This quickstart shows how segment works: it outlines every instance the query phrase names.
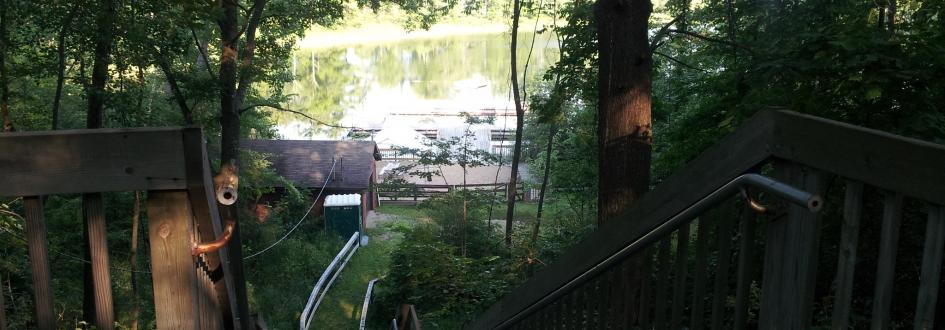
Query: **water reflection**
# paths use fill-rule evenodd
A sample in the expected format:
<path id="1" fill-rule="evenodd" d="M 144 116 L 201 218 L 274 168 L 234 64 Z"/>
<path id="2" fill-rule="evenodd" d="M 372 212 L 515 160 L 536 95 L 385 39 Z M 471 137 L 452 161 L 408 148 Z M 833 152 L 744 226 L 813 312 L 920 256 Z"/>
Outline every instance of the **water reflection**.
<path id="1" fill-rule="evenodd" d="M 510 96 L 508 48 L 510 35 L 506 33 L 455 36 L 322 49 L 301 49 L 294 54 L 291 70 L 297 79 L 285 88 L 293 96 L 287 105 L 322 121 L 336 125 L 375 129 L 394 122 L 417 129 L 434 129 L 455 124 L 458 112 L 502 115 L 514 110 Z M 286 139 L 337 139 L 346 134 L 348 130 L 317 125 L 289 114 L 278 114 L 280 132 Z M 529 80 L 537 79 L 558 57 L 557 46 L 551 33 L 537 34 L 527 73 Z M 520 36 L 521 45 L 518 52 L 519 70 L 523 71 L 530 44 L 535 34 L 523 32 Z"/>

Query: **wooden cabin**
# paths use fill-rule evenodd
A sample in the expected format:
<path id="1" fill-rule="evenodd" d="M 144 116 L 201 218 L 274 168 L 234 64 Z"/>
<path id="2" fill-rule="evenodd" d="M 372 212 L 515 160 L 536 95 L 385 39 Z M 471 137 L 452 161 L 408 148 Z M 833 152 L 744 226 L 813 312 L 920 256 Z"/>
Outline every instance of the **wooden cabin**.
<path id="1" fill-rule="evenodd" d="M 314 214 L 323 214 L 324 198 L 329 195 L 348 194 L 358 194 L 362 196 L 361 209 L 363 213 L 362 218 L 366 217 L 368 212 L 375 209 L 379 203 L 374 189 L 377 179 L 375 172 L 376 162 L 380 160 L 380 153 L 374 141 L 287 140 L 245 140 L 240 143 L 246 149 L 267 154 L 274 170 L 299 189 L 309 189 L 315 198 L 324 184 L 325 188 L 317 202 Z M 273 187 L 279 192 L 283 187 Z"/>

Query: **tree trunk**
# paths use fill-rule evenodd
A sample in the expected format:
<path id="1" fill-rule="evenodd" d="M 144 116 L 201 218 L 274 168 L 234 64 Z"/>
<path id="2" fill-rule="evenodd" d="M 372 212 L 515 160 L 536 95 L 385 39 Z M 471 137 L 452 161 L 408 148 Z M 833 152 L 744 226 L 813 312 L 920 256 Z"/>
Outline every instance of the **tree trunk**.
<path id="1" fill-rule="evenodd" d="M 600 147 L 599 170 L 598 223 L 601 224 L 622 213 L 649 189 L 651 154 L 651 90 L 652 60 L 647 37 L 648 19 L 653 5 L 647 0 L 599 0 L 594 9 L 597 22 L 599 46 L 599 111 L 598 136 Z"/>
<path id="2" fill-rule="evenodd" d="M 0 5 L 0 117 L 2 117 L 2 127 L 4 132 L 13 132 L 15 129 L 9 111 L 9 83 L 7 67 L 6 65 L 7 53 L 9 46 L 9 42 L 7 27 L 8 13 L 9 9 L 7 1 L 3 1 Z"/>
<path id="3" fill-rule="evenodd" d="M 238 8 L 237 0 L 223 0 L 222 5 L 224 13 L 223 17 L 219 22 L 221 31 L 222 49 L 220 61 L 221 121 L 221 164 L 238 165 L 239 148 L 240 114 L 235 103 L 237 75 L 237 46 L 239 37 Z"/>
<path id="4" fill-rule="evenodd" d="M 66 57 L 66 37 L 71 28 L 71 25 L 77 11 L 77 8 L 71 8 L 69 12 L 63 20 L 57 39 L 57 51 L 58 59 L 57 72 L 56 89 L 52 109 L 52 120 L 51 127 L 53 131 L 59 129 L 59 122 L 62 93 L 65 81 Z"/>
<path id="5" fill-rule="evenodd" d="M 598 36 L 599 58 L 599 100 L 598 109 L 599 173 L 598 222 L 599 226 L 624 212 L 649 189 L 651 154 L 651 95 L 652 57 L 648 39 L 648 19 L 653 7 L 649 0 L 598 0 L 594 9 Z M 633 297 L 626 309 L 631 324 L 636 324 L 639 317 L 639 305 L 642 298 L 640 285 L 643 281 L 641 270 L 644 261 L 640 255 L 626 261 L 629 272 L 622 280 L 630 289 L 626 296 Z"/>
<path id="6" fill-rule="evenodd" d="M 91 83 L 88 90 L 87 128 L 92 129 L 104 127 L 104 104 L 106 93 L 105 89 L 109 76 L 108 70 L 114 36 L 114 30 L 112 24 L 115 13 L 115 5 L 112 0 L 101 1 L 102 6 L 96 19 L 97 33 L 95 44 Z M 85 263 L 83 268 L 84 288 L 84 296 L 83 303 L 84 319 L 91 324 L 95 323 L 96 315 L 95 296 L 94 292 L 92 268 L 91 263 Z M 86 260 L 91 260 L 89 237 L 89 220 L 85 211 L 83 213 L 84 222 L 85 254 Z M 88 193 L 83 195 L 83 208 L 92 200 L 101 200 L 101 193 Z M 107 326 L 98 324 L 99 328 Z"/>
<path id="7" fill-rule="evenodd" d="M 158 66 L 164 74 L 169 87 L 170 87 L 172 94 L 180 109 L 186 125 L 194 125 L 194 120 L 192 111 L 186 102 L 186 99 L 179 87 L 175 76 L 165 54 L 158 50 L 155 50 Z"/>
<path id="8" fill-rule="evenodd" d="M 238 15 L 239 11 L 238 0 L 222 0 L 223 15 L 218 22 L 221 31 L 222 51 L 219 70 L 221 98 L 221 170 L 229 166 L 238 171 L 239 167 L 240 105 L 242 100 L 237 91 L 237 62 L 238 53 L 237 46 L 240 36 Z M 236 205 L 221 206 L 221 211 L 225 216 L 234 220 L 235 224 L 229 245 L 228 251 L 232 275 L 228 274 L 233 280 L 237 304 L 235 313 L 239 323 L 233 326 L 242 329 L 253 329 L 253 324 L 250 316 L 243 267 L 243 256 L 239 220 L 238 222 Z M 246 30 L 247 40 L 255 34 L 256 25 L 249 25 Z M 262 6 L 254 7 L 254 14 L 263 10 Z M 243 55 L 253 56 L 252 52 Z"/>
<path id="9" fill-rule="evenodd" d="M 889 0 L 888 7 L 886 13 L 886 20 L 887 28 L 888 32 L 893 33 L 895 30 L 895 22 L 897 10 L 897 5 L 896 0 Z"/>
<path id="10" fill-rule="evenodd" d="M 140 192 L 135 190 L 132 220 L 132 234 L 129 260 L 130 266 L 130 280 L 132 291 L 132 295 L 131 330 L 137 330 L 139 321 L 140 309 L 140 304 L 138 294 L 137 271 L 137 256 L 139 223 L 140 221 Z"/>
<path id="11" fill-rule="evenodd" d="M 549 179 L 551 165 L 553 144 L 557 129 L 556 124 L 550 124 L 548 141 L 547 143 L 542 182 L 540 189 L 537 208 L 536 221 L 532 233 L 531 239 L 533 244 L 537 243 L 543 212 L 544 201 Z"/>
<path id="12" fill-rule="evenodd" d="M 55 95 L 53 100 L 51 129 L 56 131 L 59 127 L 60 106 L 63 87 L 65 79 L 65 36 L 68 25 L 65 25 L 60 32 L 57 42 L 58 62 L 56 88 Z"/>
<path id="13" fill-rule="evenodd" d="M 98 27 L 97 35 L 95 45 L 94 61 L 92 71 L 91 85 L 89 89 L 88 96 L 87 128 L 100 128 L 104 127 L 104 105 L 106 93 L 105 89 L 109 76 L 108 68 L 110 64 L 112 47 L 114 36 L 114 30 L 112 26 L 115 12 L 115 4 L 110 0 L 102 1 L 102 6 L 96 23 Z"/>
<path id="14" fill-rule="evenodd" d="M 512 241 L 512 233 L 514 210 L 516 197 L 518 178 L 518 167 L 521 156 L 521 146 L 522 132 L 524 124 L 524 115 L 518 81 L 517 60 L 517 48 L 519 21 L 521 9 L 520 0 L 513 0 L 513 22 L 510 48 L 511 62 L 511 81 L 516 112 L 516 124 L 515 145 L 513 150 L 512 167 L 509 180 L 507 196 L 506 229 L 505 227 L 505 242 L 507 247 L 511 247 Z"/>

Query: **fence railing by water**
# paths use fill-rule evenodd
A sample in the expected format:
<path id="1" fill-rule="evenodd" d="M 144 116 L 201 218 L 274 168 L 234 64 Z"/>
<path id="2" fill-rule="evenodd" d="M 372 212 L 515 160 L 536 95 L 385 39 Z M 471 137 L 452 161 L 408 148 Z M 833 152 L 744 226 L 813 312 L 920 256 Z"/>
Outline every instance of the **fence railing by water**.
<path id="1" fill-rule="evenodd" d="M 817 326 L 836 328 L 860 327 L 887 328 L 894 324 L 922 329 L 934 327 L 945 236 L 945 170 L 945 146 L 786 111 L 764 111 L 657 187 L 621 216 L 614 219 L 499 301 L 469 326 L 474 329 L 622 329 L 635 327 L 665 329 L 728 329 L 763 328 L 796 329 Z M 750 186 L 739 199 L 720 200 L 716 208 L 693 210 L 731 181 L 752 173 L 765 174 L 799 190 L 823 196 L 824 211 L 813 213 L 808 205 L 787 204 Z M 911 226 L 924 243 L 898 245 L 900 226 Z M 877 242 L 857 242 L 862 232 L 879 237 Z M 905 261 L 897 261 L 897 256 L 922 255 Z M 684 214 L 698 215 L 697 219 L 677 220 Z"/>

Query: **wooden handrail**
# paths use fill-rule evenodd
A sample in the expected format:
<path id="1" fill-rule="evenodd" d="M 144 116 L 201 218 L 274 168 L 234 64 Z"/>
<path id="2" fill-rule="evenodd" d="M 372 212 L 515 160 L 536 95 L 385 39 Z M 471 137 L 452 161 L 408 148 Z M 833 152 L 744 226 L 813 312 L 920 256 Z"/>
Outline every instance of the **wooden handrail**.
<path id="1" fill-rule="evenodd" d="M 148 191 L 149 238 L 152 242 L 152 275 L 158 328 L 220 328 L 224 324 L 249 324 L 247 300 L 234 288 L 243 285 L 233 278 L 241 266 L 237 262 L 232 265 L 227 251 L 226 244 L 235 224 L 224 225 L 219 216 L 204 138 L 199 127 L 178 128 L 108 129 L 9 133 L 0 136 L 0 147 L 6 151 L 0 157 L 0 196 L 33 196 L 26 198 L 31 263 L 33 271 L 38 327 L 55 328 L 53 315 L 42 204 L 41 196 L 54 194 L 93 193 L 116 191 Z M 108 260 L 106 248 L 94 248 L 90 251 L 95 277 L 95 291 L 108 293 Z M 109 295 L 96 294 L 96 322 L 100 327 L 109 328 L 113 320 Z M 85 213 L 97 223 L 104 223 L 101 200 L 92 198 Z M 90 246 L 106 246 L 104 227 L 98 226 L 94 236 L 90 235 Z M 196 262 L 192 255 L 193 251 L 204 253 Z M 193 246 L 194 241 L 211 242 L 204 245 Z"/>
<path id="2" fill-rule="evenodd" d="M 782 110 L 761 111 L 743 124 L 744 125 L 670 177 L 621 215 L 607 222 L 599 229 L 510 293 L 480 316 L 470 329 L 492 329 L 540 300 L 547 295 L 652 230 L 675 214 L 679 213 L 726 182 L 742 174 L 752 172 L 766 164 L 777 162 L 801 165 L 921 199 L 939 205 L 945 204 L 945 170 L 930 164 L 945 164 L 945 146 L 815 117 Z"/>

